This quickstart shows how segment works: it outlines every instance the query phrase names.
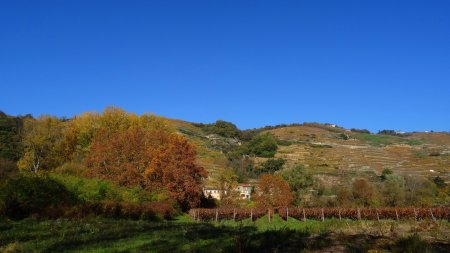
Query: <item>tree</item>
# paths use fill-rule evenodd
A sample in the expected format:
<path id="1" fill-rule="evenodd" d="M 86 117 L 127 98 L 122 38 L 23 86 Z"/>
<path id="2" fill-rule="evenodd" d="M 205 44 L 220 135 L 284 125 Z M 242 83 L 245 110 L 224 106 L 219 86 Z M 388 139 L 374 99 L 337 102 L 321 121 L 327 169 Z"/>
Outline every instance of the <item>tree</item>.
<path id="1" fill-rule="evenodd" d="M 63 140 L 62 131 L 63 127 L 62 122 L 55 117 L 49 116 L 42 116 L 37 119 L 26 119 L 24 123 L 24 132 L 22 141 L 24 146 L 24 156 L 19 160 L 18 165 L 19 169 L 31 172 L 38 175 L 39 170 L 55 168 L 62 164 L 62 159 L 60 155 L 62 140 Z"/>
<path id="2" fill-rule="evenodd" d="M 220 201 L 222 206 L 235 206 L 237 201 L 239 200 L 239 193 L 236 189 L 238 185 L 238 177 L 234 171 L 230 168 L 225 169 L 220 169 L 217 174 L 213 181 L 213 183 L 219 191 L 220 197 Z"/>
<path id="3" fill-rule="evenodd" d="M 429 206 L 433 204 L 433 200 L 437 193 L 436 186 L 432 182 L 421 176 L 416 174 L 410 174 L 407 176 L 405 176 L 406 190 L 406 201 L 408 205 L 421 206 Z"/>
<path id="4" fill-rule="evenodd" d="M 313 185 L 313 179 L 311 175 L 307 174 L 302 166 L 295 166 L 297 167 L 287 169 L 277 172 L 277 174 L 287 181 L 294 196 L 294 205 L 301 205 L 304 195 L 307 193 L 307 189 Z"/>
<path id="5" fill-rule="evenodd" d="M 107 131 L 100 131 L 94 138 L 90 152 L 84 161 L 85 165 L 91 169 L 88 174 L 95 177 L 110 180 L 120 185 L 127 186 L 133 186 L 138 185 L 145 187 L 146 184 L 143 175 L 144 172 L 150 164 L 154 156 L 152 152 L 158 145 L 162 145 L 165 139 L 154 140 L 151 132 L 146 131 L 142 128 L 136 127 L 110 135 Z"/>
<path id="6" fill-rule="evenodd" d="M 230 155 L 231 156 L 253 155 L 261 157 L 265 157 L 270 158 L 274 156 L 278 148 L 276 139 L 273 135 L 269 133 L 261 134 L 255 136 L 248 142 L 241 146 Z"/>
<path id="7" fill-rule="evenodd" d="M 164 191 L 172 198 L 185 210 L 199 205 L 202 194 L 201 185 L 202 181 L 207 175 L 206 170 L 196 164 L 196 153 L 194 148 L 184 137 L 166 130 L 158 129 L 145 129 L 137 125 L 116 133 L 110 133 L 108 129 L 98 132 L 94 139 L 89 153 L 85 160 L 85 165 L 91 169 L 88 175 L 112 181 L 120 185 L 129 186 L 139 185 L 151 192 Z"/>
<path id="8" fill-rule="evenodd" d="M 385 205 L 388 206 L 400 206 L 404 204 L 405 200 L 406 187 L 405 186 L 405 181 L 403 177 L 398 175 L 393 174 L 389 174 L 384 177 L 384 180 L 382 190 Z"/>
<path id="9" fill-rule="evenodd" d="M 239 138 L 241 134 L 240 130 L 233 123 L 221 120 L 217 120 L 215 123 L 209 124 L 199 124 L 199 125 L 206 133 L 211 134 L 215 134 L 228 138 Z"/>
<path id="10" fill-rule="evenodd" d="M 346 187 L 339 187 L 337 191 L 337 202 L 340 207 L 351 207 L 354 203 L 354 199 L 352 193 L 352 191 Z"/>
<path id="11" fill-rule="evenodd" d="M 262 163 L 258 171 L 258 173 L 262 174 L 263 173 L 268 173 L 272 174 L 277 171 L 281 169 L 284 165 L 286 161 L 285 160 L 281 158 L 273 159 L 272 158 Z"/>
<path id="12" fill-rule="evenodd" d="M 255 193 L 254 198 L 258 206 L 266 208 L 275 208 L 286 207 L 291 205 L 294 198 L 291 192 L 288 182 L 280 176 L 268 174 L 262 174 L 259 179 L 259 183 Z"/>
<path id="13" fill-rule="evenodd" d="M 20 158 L 22 154 L 23 150 L 20 133 L 22 129 L 24 118 L 31 118 L 30 116 L 20 117 L 22 116 L 17 117 L 9 116 L 4 113 L 0 111 L 0 159 L 6 161 L 10 161 L 17 162 Z"/>
<path id="14" fill-rule="evenodd" d="M 445 181 L 442 178 L 438 176 L 436 176 L 433 180 L 433 181 L 438 188 L 444 188 L 446 185 Z"/>
<path id="15" fill-rule="evenodd" d="M 353 196 L 358 205 L 365 206 L 370 206 L 374 203 L 376 195 L 375 191 L 373 187 L 366 179 L 362 178 L 355 180 L 352 186 L 352 190 Z"/>
<path id="16" fill-rule="evenodd" d="M 201 187 L 202 180 L 207 177 L 207 172 L 203 167 L 196 165 L 196 152 L 193 146 L 189 144 L 185 138 L 176 134 L 171 134 L 167 142 L 156 150 L 154 159 L 152 159 L 150 166 L 146 169 L 144 173 L 151 189 L 155 186 L 160 185 L 168 191 L 171 197 L 177 201 L 184 211 L 199 205 L 203 194 Z"/>
<path id="17" fill-rule="evenodd" d="M 390 169 L 385 169 L 382 171 L 382 175 L 380 177 L 382 181 L 386 180 L 388 176 L 393 174 L 393 171 Z"/>

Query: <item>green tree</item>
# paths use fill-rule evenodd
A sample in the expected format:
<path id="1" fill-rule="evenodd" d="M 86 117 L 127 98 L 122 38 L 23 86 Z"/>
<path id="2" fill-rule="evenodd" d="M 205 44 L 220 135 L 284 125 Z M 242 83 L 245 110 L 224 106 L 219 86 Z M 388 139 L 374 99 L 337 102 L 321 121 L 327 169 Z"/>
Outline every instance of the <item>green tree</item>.
<path id="1" fill-rule="evenodd" d="M 438 188 L 444 188 L 446 185 L 445 181 L 442 178 L 438 176 L 436 176 L 433 180 L 433 181 Z"/>
<path id="2" fill-rule="evenodd" d="M 258 171 L 259 174 L 266 173 L 268 173 L 273 174 L 273 173 L 282 169 L 286 161 L 284 159 L 280 158 L 274 159 L 271 158 L 266 161 L 262 163 Z"/>
<path id="3" fill-rule="evenodd" d="M 295 166 L 297 167 L 290 168 L 277 172 L 277 174 L 285 179 L 288 183 L 291 189 L 294 196 L 294 200 L 293 205 L 299 206 L 302 202 L 308 190 L 314 183 L 312 176 L 305 172 L 304 168 L 301 166 Z"/>
<path id="4" fill-rule="evenodd" d="M 221 120 L 217 120 L 215 123 L 209 124 L 200 124 L 200 126 L 206 133 L 211 134 L 216 134 L 224 137 L 231 138 L 238 138 L 241 136 L 241 132 L 233 123 Z"/>
<path id="5" fill-rule="evenodd" d="M 275 154 L 278 148 L 277 143 L 275 138 L 272 134 L 266 133 L 267 134 L 263 134 L 255 136 L 248 144 L 249 148 L 251 154 L 262 157 L 273 157 Z"/>

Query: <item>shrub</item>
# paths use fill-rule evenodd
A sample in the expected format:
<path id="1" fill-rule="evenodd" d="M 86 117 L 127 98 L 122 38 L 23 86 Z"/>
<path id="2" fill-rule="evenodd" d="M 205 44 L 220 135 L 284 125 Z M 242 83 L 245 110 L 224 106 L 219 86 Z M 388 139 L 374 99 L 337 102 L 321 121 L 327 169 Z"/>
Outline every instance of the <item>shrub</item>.
<path id="1" fill-rule="evenodd" d="M 273 135 L 269 133 L 264 133 L 266 134 L 261 134 L 254 136 L 251 140 L 240 147 L 230 156 L 252 155 L 269 158 L 274 156 L 278 148 L 277 141 Z"/>
<path id="2" fill-rule="evenodd" d="M 61 184 L 53 179 L 46 177 L 39 177 L 21 176 L 14 179 L 6 180 L 0 187 L 0 198 L 3 208 L 3 214 L 8 217 L 14 219 L 22 219 L 34 213 L 40 212 L 52 206 L 56 205 L 73 204 L 77 202 L 77 198 Z"/>
<path id="3" fill-rule="evenodd" d="M 261 164 L 261 166 L 257 172 L 260 174 L 264 173 L 268 173 L 272 174 L 277 171 L 282 169 L 286 161 L 282 158 L 273 159 L 271 158 Z"/>
<path id="4" fill-rule="evenodd" d="M 241 134 L 240 130 L 233 123 L 221 120 L 217 120 L 215 123 L 209 124 L 196 124 L 196 126 L 200 127 L 202 130 L 208 134 L 216 134 L 224 137 L 231 138 L 240 138 Z"/>

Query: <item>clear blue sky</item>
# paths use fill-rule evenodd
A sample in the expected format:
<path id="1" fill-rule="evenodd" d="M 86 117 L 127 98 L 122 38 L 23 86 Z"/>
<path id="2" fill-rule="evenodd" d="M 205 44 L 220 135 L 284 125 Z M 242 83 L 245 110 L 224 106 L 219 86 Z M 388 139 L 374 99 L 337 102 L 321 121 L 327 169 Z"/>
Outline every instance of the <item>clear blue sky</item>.
<path id="1" fill-rule="evenodd" d="M 99 111 L 109 105 L 115 105 L 136 113 L 150 112 L 168 117 L 197 122 L 210 122 L 220 119 L 234 122 L 242 129 L 274 124 L 310 121 L 335 123 L 348 128 L 367 128 L 373 131 L 381 129 L 450 131 L 450 0 L 369 1 L 243 1 L 111 1 L 39 1 L 5 0 L 0 2 L 0 109 L 11 115 L 31 113 L 36 116 L 44 113 L 70 117 L 84 111 Z"/>

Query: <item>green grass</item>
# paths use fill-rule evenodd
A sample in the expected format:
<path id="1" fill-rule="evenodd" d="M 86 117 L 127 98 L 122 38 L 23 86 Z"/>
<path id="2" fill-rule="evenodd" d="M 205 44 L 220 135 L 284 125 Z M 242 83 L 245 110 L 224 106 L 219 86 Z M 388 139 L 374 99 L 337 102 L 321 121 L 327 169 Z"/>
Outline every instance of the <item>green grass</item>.
<path id="1" fill-rule="evenodd" d="M 396 136 L 384 135 L 378 135 L 372 134 L 361 133 L 354 135 L 354 137 L 371 145 L 376 146 L 384 146 L 394 144 L 402 144 L 400 143 L 411 145 L 420 145 L 424 143 L 422 140 L 412 139 L 407 139 L 400 137 Z"/>
<path id="2" fill-rule="evenodd" d="M 299 221 L 291 218 L 287 223 L 276 214 L 269 224 L 267 217 L 263 217 L 255 222 L 248 220 L 241 221 L 201 222 L 194 222 L 189 216 L 183 215 L 172 221 L 157 222 L 145 221 L 92 219 L 84 220 L 38 220 L 28 219 L 20 221 L 0 221 L 0 252 L 299 252 L 304 249 L 322 251 L 337 244 L 344 245 L 347 251 L 356 252 L 373 248 L 390 249 L 402 249 L 402 247 L 410 247 L 409 241 L 413 240 L 419 247 L 434 250 L 435 246 L 423 241 L 418 237 L 402 239 L 398 243 L 392 242 L 386 243 L 387 237 L 370 235 L 365 229 L 382 225 L 388 227 L 398 223 L 394 221 L 378 222 L 372 221 L 366 222 L 343 220 L 327 219 L 323 222 L 315 220 Z M 443 222 L 443 230 L 450 228 L 448 222 Z M 444 244 L 443 252 L 449 248 Z M 350 232 L 343 233 L 349 228 Z"/>
<path id="3" fill-rule="evenodd" d="M 75 195 L 79 200 L 86 201 L 112 200 L 117 201 L 139 202 L 144 201 L 154 201 L 164 199 L 164 196 L 160 196 L 149 193 L 140 187 L 129 188 L 125 187 L 121 187 L 107 181 L 66 174 L 54 173 L 49 173 L 49 177 L 55 180 L 64 186 L 69 191 Z"/>

